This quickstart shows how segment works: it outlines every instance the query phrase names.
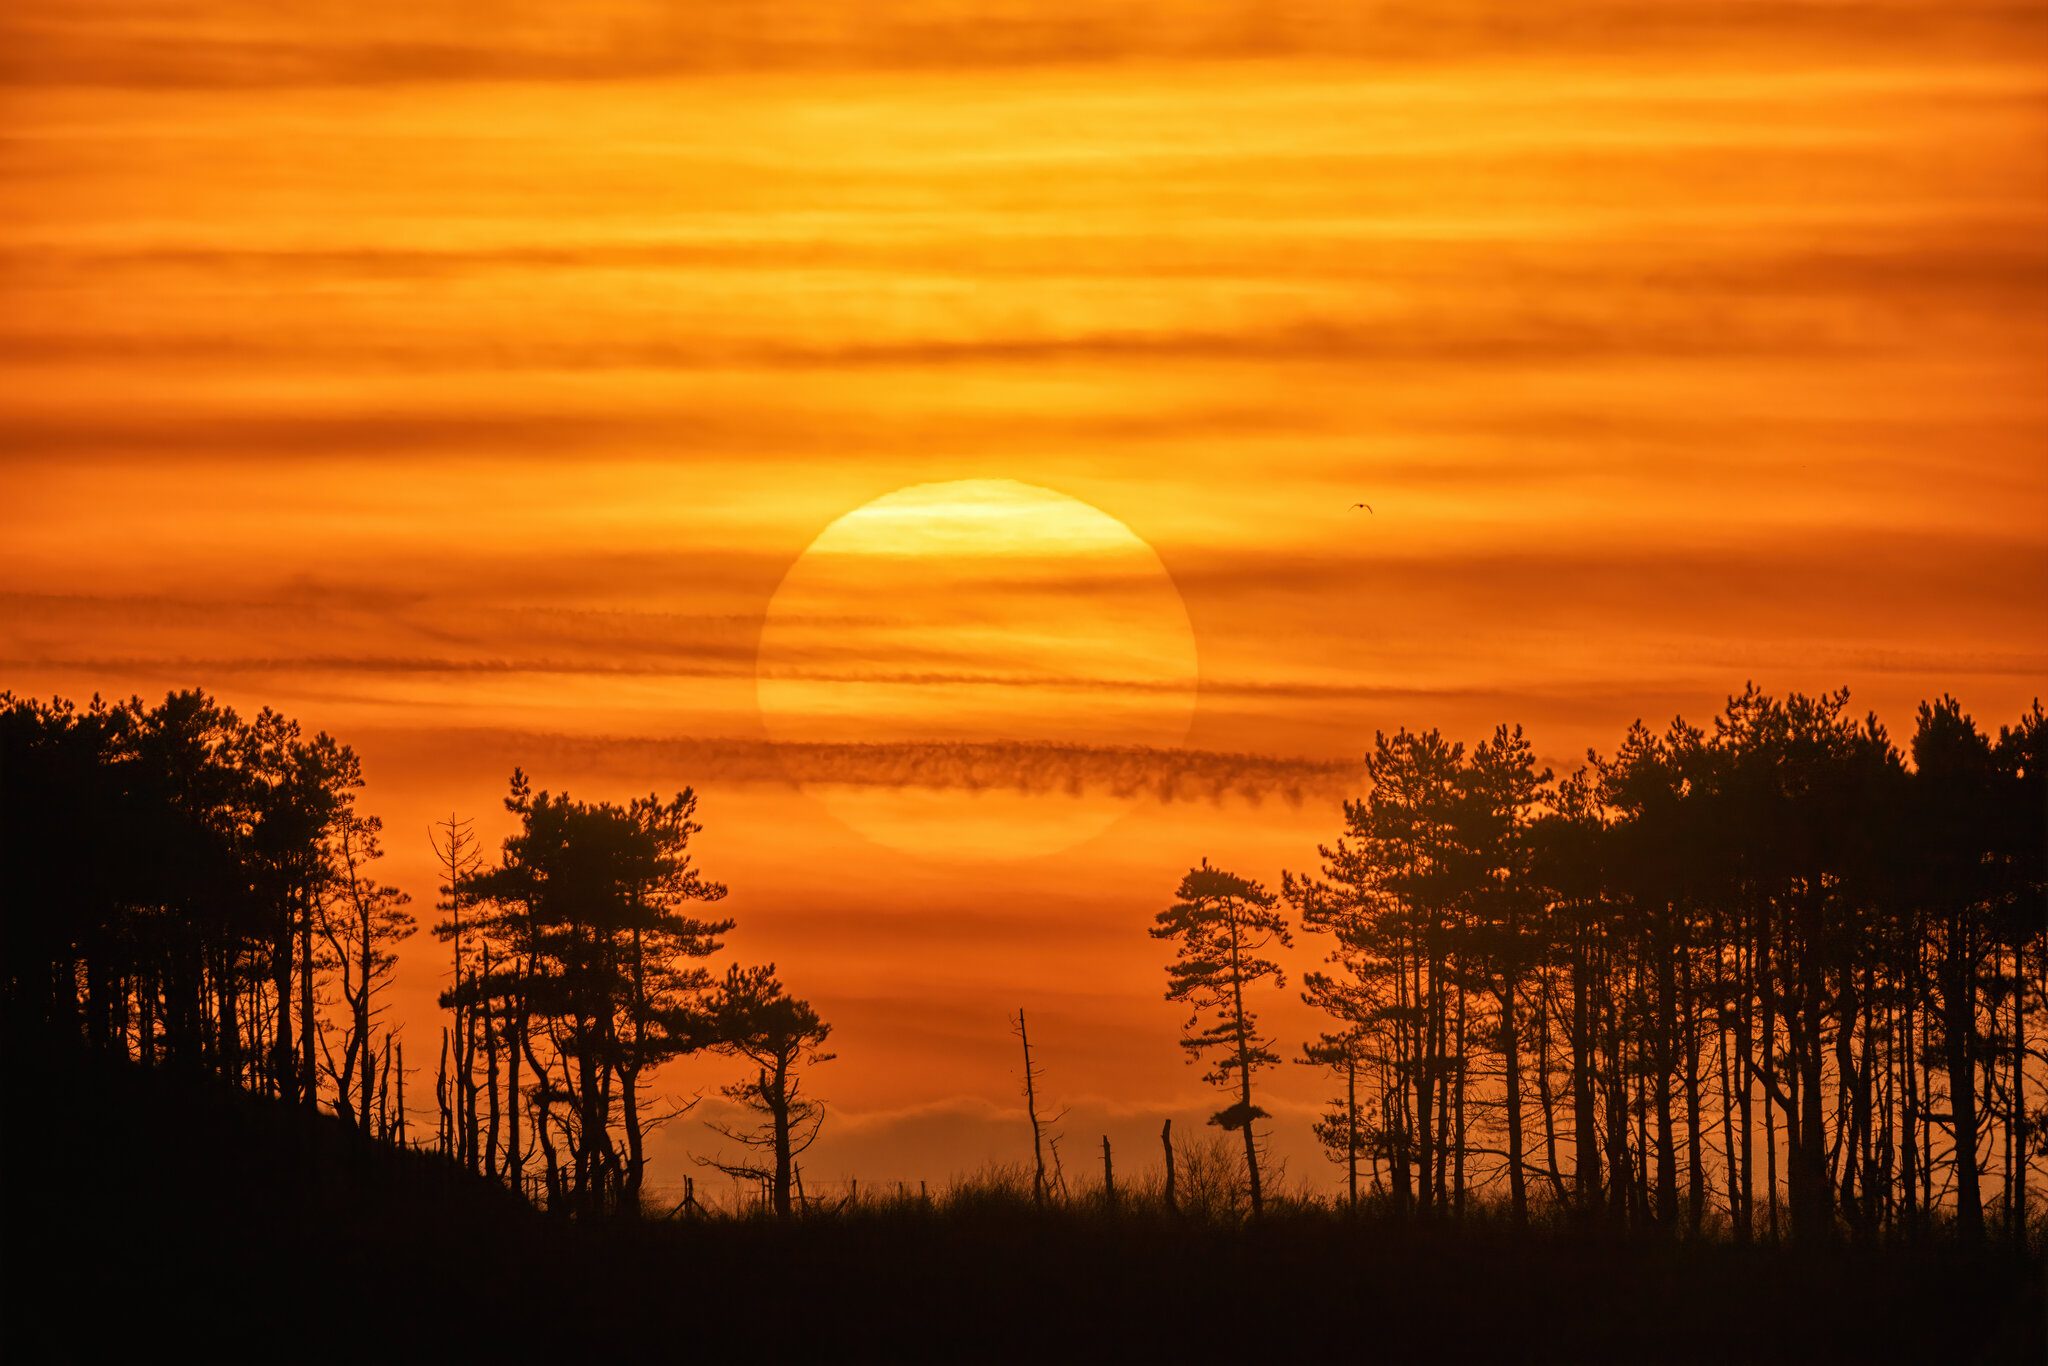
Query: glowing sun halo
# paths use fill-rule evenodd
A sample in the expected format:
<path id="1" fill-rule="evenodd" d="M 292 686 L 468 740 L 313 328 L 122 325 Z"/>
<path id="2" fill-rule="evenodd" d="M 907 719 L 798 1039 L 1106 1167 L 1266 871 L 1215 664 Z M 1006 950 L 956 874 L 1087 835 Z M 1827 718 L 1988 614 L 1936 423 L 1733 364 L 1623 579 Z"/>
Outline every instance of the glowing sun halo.
<path id="1" fill-rule="evenodd" d="M 1197 673 L 1195 645 L 1185 606 L 1156 553 L 1123 523 L 1087 503 L 1050 490 L 1013 481 L 973 480 L 908 486 L 850 511 L 827 526 L 789 570 L 767 610 L 758 657 L 756 694 L 769 736 L 780 745 L 999 745 L 1058 756 L 1060 746 L 1179 745 L 1192 722 Z M 1022 792 L 999 783 L 981 787 L 947 771 L 943 757 L 931 760 L 923 779 L 898 786 L 805 782 L 838 818 L 877 842 L 932 857 L 1003 858 L 1052 853 L 1099 832 L 1124 809 L 1128 799 L 1096 791 Z"/>

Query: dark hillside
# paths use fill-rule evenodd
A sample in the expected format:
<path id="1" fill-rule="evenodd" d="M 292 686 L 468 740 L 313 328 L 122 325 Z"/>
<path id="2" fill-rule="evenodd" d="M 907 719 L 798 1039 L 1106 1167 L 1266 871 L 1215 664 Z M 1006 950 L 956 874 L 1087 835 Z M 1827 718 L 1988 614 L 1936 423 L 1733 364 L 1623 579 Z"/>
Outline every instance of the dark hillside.
<path id="1" fill-rule="evenodd" d="M 249 1358 L 361 1358 L 411 1351 L 405 1334 L 434 1321 L 484 1249 L 493 1267 L 519 1265 L 519 1250 L 540 1251 L 543 1220 L 521 1201 L 435 1157 L 368 1141 L 332 1115 L 315 1115 L 199 1077 L 183 1077 L 76 1053 L 66 1066 L 10 1067 L 18 1096 L 36 1097 L 33 1124 L 14 1101 L 6 1139 L 10 1279 L 6 1335 L 9 1359 L 131 1357 L 187 1342 L 203 1353 Z"/>
<path id="2" fill-rule="evenodd" d="M 1174 1224 L 1155 1211 L 1034 1213 L 1010 1197 L 960 1198 L 949 1207 L 884 1206 L 782 1226 L 768 1220 L 571 1224 L 549 1219 L 439 1159 L 364 1142 L 337 1121 L 202 1083 L 81 1058 L 66 1067 L 17 1068 L 7 1133 L 9 1300 L 4 1343 L 9 1361 L 180 1358 L 223 1360 L 583 1360 L 623 1353 L 715 1360 L 915 1359 L 1566 1360 L 2041 1360 L 2043 1311 L 2039 1267 L 2006 1260 L 1966 1264 L 1943 1252 L 1796 1254 L 1712 1244 L 1593 1241 L 1538 1231 L 1517 1239 L 1500 1225 L 1437 1235 L 1283 1206 L 1260 1230 Z"/>

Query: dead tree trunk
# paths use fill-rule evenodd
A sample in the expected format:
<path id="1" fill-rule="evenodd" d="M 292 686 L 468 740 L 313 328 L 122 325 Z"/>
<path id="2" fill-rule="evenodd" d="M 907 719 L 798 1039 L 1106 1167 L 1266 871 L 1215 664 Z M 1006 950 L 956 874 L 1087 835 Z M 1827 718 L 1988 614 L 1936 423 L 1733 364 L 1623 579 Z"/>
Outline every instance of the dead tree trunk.
<path id="1" fill-rule="evenodd" d="M 1177 1199 L 1175 1156 L 1171 1140 L 1171 1118 L 1164 1121 L 1161 1133 L 1161 1139 L 1165 1165 L 1164 1192 L 1164 1202 L 1169 1215 L 1178 1215 L 1179 1209 Z"/>
<path id="2" fill-rule="evenodd" d="M 1024 1011 L 1020 1006 L 1016 1021 L 1016 1031 L 1022 1044 L 1024 1063 L 1024 1084 L 1027 1103 L 1027 1114 L 1032 1132 L 1034 1156 L 1034 1176 L 1033 1191 L 1035 1204 L 1042 1208 L 1047 1201 L 1047 1186 L 1043 1145 L 1043 1129 L 1036 1107 L 1035 1086 L 1038 1074 L 1032 1061 Z"/>

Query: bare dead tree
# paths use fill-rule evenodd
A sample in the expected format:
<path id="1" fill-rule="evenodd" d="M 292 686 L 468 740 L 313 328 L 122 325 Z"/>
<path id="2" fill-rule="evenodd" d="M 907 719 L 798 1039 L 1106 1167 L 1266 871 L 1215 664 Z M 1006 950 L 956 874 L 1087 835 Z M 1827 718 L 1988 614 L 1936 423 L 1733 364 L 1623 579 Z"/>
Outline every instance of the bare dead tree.
<path id="1" fill-rule="evenodd" d="M 1175 1156 L 1171 1138 L 1172 1120 L 1168 1117 L 1162 1125 L 1161 1138 L 1165 1164 L 1164 1191 L 1164 1202 L 1169 1214 L 1178 1215 L 1179 1211 L 1177 1198 Z"/>
<path id="2" fill-rule="evenodd" d="M 1024 1012 L 1020 1006 L 1016 1016 L 1014 1032 L 1019 1037 L 1023 1053 L 1023 1083 L 1027 1106 L 1027 1115 L 1032 1131 L 1034 1162 L 1033 1196 L 1035 1204 L 1041 1208 L 1047 1203 L 1049 1192 L 1045 1158 L 1045 1139 L 1049 1128 L 1059 1117 L 1046 1121 L 1040 1119 L 1036 1101 L 1037 1084 L 1042 1075 L 1042 1068 L 1033 1061 Z"/>

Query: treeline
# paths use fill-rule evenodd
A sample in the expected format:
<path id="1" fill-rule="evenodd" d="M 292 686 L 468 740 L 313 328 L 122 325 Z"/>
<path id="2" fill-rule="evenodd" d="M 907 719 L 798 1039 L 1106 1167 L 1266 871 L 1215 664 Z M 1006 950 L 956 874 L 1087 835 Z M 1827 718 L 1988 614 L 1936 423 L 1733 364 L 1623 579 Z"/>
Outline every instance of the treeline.
<path id="1" fill-rule="evenodd" d="M 350 748 L 266 709 L 249 719 L 197 691 L 173 693 L 157 706 L 0 698 L 0 896 L 4 896 L 4 1005 L 10 1046 L 82 1046 L 152 1066 L 200 1072 L 308 1108 L 325 1104 L 367 1134 L 414 1147 L 402 1039 L 381 1023 L 400 943 L 417 931 L 407 894 L 377 879 L 381 822 L 357 810 L 361 765 Z M 755 1074 L 723 1089 L 759 1125 L 725 1129 L 742 1153 L 723 1169 L 756 1180 L 775 1209 L 788 1211 L 794 1160 L 815 1136 L 824 1114 L 801 1089 L 802 1069 L 820 1060 L 829 1028 L 808 1004 L 787 995 L 772 966 L 708 968 L 734 922 L 692 913 L 726 894 L 692 865 L 695 794 L 594 804 L 538 792 L 516 771 L 507 804 L 519 825 L 489 865 L 467 823 L 451 816 L 436 836 L 444 871 L 434 932 L 452 944 L 452 972 L 440 1002 L 452 1013 L 436 1067 L 433 1147 L 556 1211 L 636 1210 L 650 1131 L 678 1111 L 649 1104 L 653 1069 L 682 1054 L 710 1050 L 743 1059 Z"/>
<path id="2" fill-rule="evenodd" d="M 2024 1236 L 2030 1160 L 2048 1154 L 2043 1013 L 2048 1006 L 2048 785 L 2040 704 L 1991 737 L 1949 697 L 1923 706 L 1904 752 L 1873 717 L 1855 718 L 1846 692 L 1775 699 L 1750 686 L 1704 729 L 1678 719 L 1659 734 L 1637 722 L 1615 751 L 1560 779 L 1540 768 L 1520 727 L 1503 727 L 1470 749 L 1435 732 L 1379 734 L 1368 760 L 1369 787 L 1312 874 L 1283 873 L 1280 892 L 1204 865 L 1189 874 L 1155 934 L 1180 941 L 1168 996 L 1198 1003 L 1186 1045 L 1220 1061 L 1211 1077 L 1237 1094 L 1216 1122 L 1244 1133 L 1247 1165 L 1256 1170 L 1251 1075 L 1280 1061 L 1242 991 L 1279 970 L 1257 950 L 1289 933 L 1282 902 L 1330 948 L 1303 992 L 1333 1023 L 1299 1060 L 1332 1070 L 1344 1087 L 1316 1131 L 1349 1178 L 1400 1210 L 1455 1215 L 1482 1192 L 1522 1222 L 1537 1202 L 1589 1219 L 1699 1232 L 1712 1220 L 1736 1237 L 1920 1234 L 1939 1216 L 1967 1242 L 1985 1237 L 1987 1186 L 2004 1229 Z"/>
<path id="3" fill-rule="evenodd" d="M 693 791 L 618 804 L 582 802 L 534 790 L 516 770 L 505 805 L 520 820 L 497 865 L 484 868 L 465 824 L 451 817 L 436 841 L 446 874 L 439 932 L 452 943 L 452 983 L 440 1000 L 455 1016 L 441 1072 L 443 1143 L 470 1168 L 523 1188 L 537 1148 L 537 1181 L 551 1208 L 635 1210 L 644 1182 L 647 1133 L 681 1111 L 649 1109 L 648 1086 L 655 1068 L 682 1055 L 707 1050 L 740 1058 L 756 1073 L 721 1089 L 756 1125 L 719 1130 L 740 1144 L 741 1157 L 713 1165 L 756 1184 L 777 1214 L 791 1213 L 795 1162 L 822 1125 L 823 1109 L 801 1091 L 802 1070 L 829 1057 L 821 1049 L 831 1029 L 808 1003 L 787 995 L 773 968 L 732 965 L 718 978 L 705 966 L 735 922 L 698 913 L 727 892 L 696 869 L 688 846 L 699 828 Z"/>
<path id="4" fill-rule="evenodd" d="M 1497 1200 L 1517 1223 L 1544 1206 L 1581 1220 L 1752 1237 L 1915 1236 L 1950 1221 L 1965 1241 L 2026 1230 L 2031 1160 L 2048 1155 L 2048 760 L 2040 705 L 1990 735 L 1948 698 L 1923 706 L 1903 748 L 1841 693 L 1776 699 L 1750 687 L 1706 726 L 1632 727 L 1616 751 L 1560 778 L 1540 768 L 1521 729 L 1504 727 L 1469 749 L 1433 731 L 1376 736 L 1368 783 L 1313 873 L 1283 873 L 1278 890 L 1207 864 L 1190 871 L 1153 933 L 1175 945 L 1167 995 L 1195 1011 L 1183 1043 L 1231 1098 L 1215 1119 L 1241 1143 L 1252 1212 L 1263 1202 L 1254 1078 L 1286 1057 L 1257 1022 L 1256 992 L 1285 980 L 1271 949 L 1302 928 L 1327 950 L 1302 987 L 1331 1023 L 1294 1061 L 1331 1071 L 1341 1085 L 1315 1130 L 1345 1173 L 1348 1197 L 1437 1218 Z M 591 803 L 536 790 L 516 771 L 505 804 L 516 825 L 494 860 L 454 815 L 434 832 L 442 867 L 434 932 L 449 944 L 430 1136 L 414 1129 L 403 1040 L 383 1019 L 400 943 L 417 931 L 408 896 L 378 878 L 381 826 L 358 808 L 362 770 L 352 750 L 266 709 L 249 719 L 195 691 L 150 706 L 0 698 L 0 888 L 7 1040 L 71 1043 L 338 1113 L 365 1133 L 448 1157 L 552 1209 L 582 1213 L 639 1207 L 652 1130 L 681 1111 L 650 1089 L 663 1063 L 706 1051 L 736 1060 L 733 1172 L 784 1215 L 802 1202 L 797 1162 L 824 1118 L 803 1084 L 831 1029 L 767 967 L 713 966 L 734 923 L 714 913 L 726 890 L 695 867 L 696 795 Z"/>
<path id="5" fill-rule="evenodd" d="M 371 1124 L 383 1050 L 371 1036 L 379 1014 L 376 995 L 391 973 L 390 945 L 414 927 L 401 895 L 372 881 L 378 823 L 355 809 L 362 778 L 356 754 L 324 734 L 306 737 L 296 723 L 268 709 L 247 720 L 199 692 L 181 692 L 154 706 L 0 698 L 0 895 L 5 895 L 5 983 L 10 1039 L 72 1035 L 100 1050 L 120 1049 L 144 1063 L 209 1072 L 251 1089 L 312 1107 L 323 1091 L 356 1123 Z M 348 1007 L 332 1023 L 322 1006 L 330 978 L 345 983 Z"/>

